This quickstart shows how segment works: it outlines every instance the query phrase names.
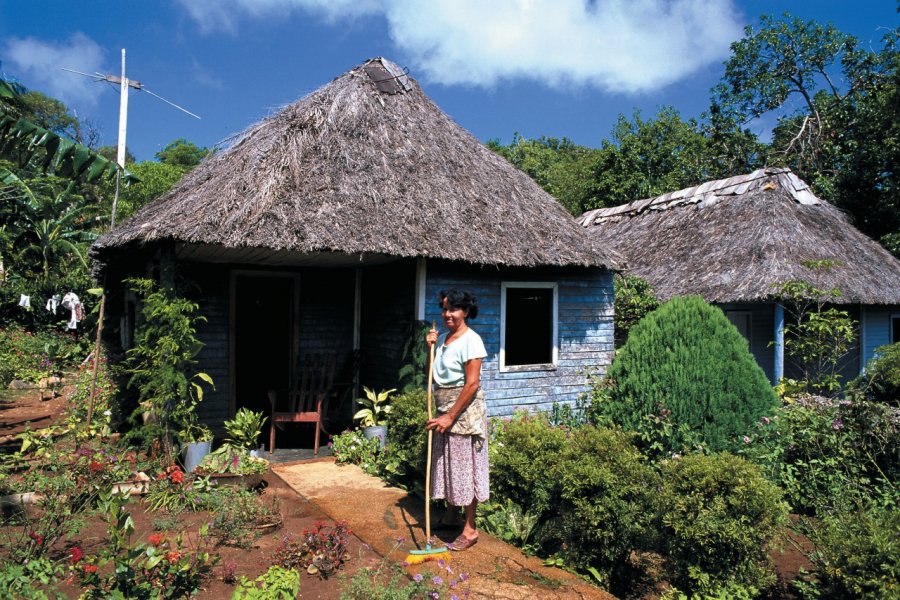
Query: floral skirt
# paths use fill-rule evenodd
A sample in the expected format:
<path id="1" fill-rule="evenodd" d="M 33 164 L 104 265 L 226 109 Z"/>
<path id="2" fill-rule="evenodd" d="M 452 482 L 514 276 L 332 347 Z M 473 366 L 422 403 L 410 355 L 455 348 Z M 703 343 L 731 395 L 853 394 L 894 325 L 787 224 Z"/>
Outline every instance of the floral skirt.
<path id="1" fill-rule="evenodd" d="M 449 504 L 456 506 L 468 506 L 475 498 L 481 503 L 489 498 L 488 455 L 488 443 L 486 439 L 478 450 L 474 436 L 448 433 L 433 433 L 432 479 L 432 498 L 437 499 L 446 499 Z M 484 431 L 488 431 L 485 423 Z"/>

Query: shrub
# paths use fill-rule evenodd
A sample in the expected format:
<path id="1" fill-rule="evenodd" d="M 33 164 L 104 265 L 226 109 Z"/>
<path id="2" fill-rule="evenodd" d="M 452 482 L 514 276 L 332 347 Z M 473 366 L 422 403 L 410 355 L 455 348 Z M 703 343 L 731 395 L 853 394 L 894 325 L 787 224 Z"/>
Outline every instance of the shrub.
<path id="1" fill-rule="evenodd" d="M 777 487 L 764 479 L 756 466 L 740 457 L 724 453 L 715 455 L 693 455 L 664 463 L 662 471 L 662 490 L 658 498 L 659 514 L 659 546 L 665 558 L 671 583 L 680 590 L 692 594 L 716 594 L 726 587 L 735 586 L 761 590 L 774 583 L 775 578 L 768 568 L 766 547 L 786 520 L 787 508 Z"/>
<path id="2" fill-rule="evenodd" d="M 813 541 L 814 549 L 808 556 L 814 567 L 815 582 L 799 586 L 811 596 L 830 598 L 897 598 L 900 593 L 900 514 L 895 507 L 869 506 L 854 512 L 844 511 L 826 517 L 816 524 L 805 523 L 804 532 Z"/>
<path id="3" fill-rule="evenodd" d="M 865 373 L 848 384 L 848 391 L 855 391 L 874 401 L 890 404 L 896 406 L 900 405 L 900 341 L 891 345 L 882 346 L 876 349 L 875 357 L 866 366 Z"/>
<path id="4" fill-rule="evenodd" d="M 900 477 L 900 412 L 884 404 L 862 400 L 830 400 L 806 398 L 777 410 L 771 417 L 763 417 L 748 437 L 749 442 L 741 452 L 762 467 L 767 477 L 782 488 L 794 511 L 807 514 L 824 515 L 846 505 L 858 503 L 862 499 L 891 497 L 896 494 L 895 483 Z"/>
<path id="5" fill-rule="evenodd" d="M 392 411 L 389 416 L 388 427 L 387 453 L 395 465 L 395 472 L 392 476 L 392 482 L 406 488 L 412 488 L 423 485 L 426 469 L 426 444 L 427 436 L 424 426 L 427 419 L 427 406 L 426 391 L 422 389 L 414 389 L 395 396 L 392 401 Z"/>
<path id="6" fill-rule="evenodd" d="M 641 453 L 630 443 L 630 436 L 620 431 L 588 426 L 575 430 L 560 451 L 555 473 L 551 478 L 559 487 L 559 504 L 561 544 L 560 554 L 568 564 L 583 571 L 595 568 L 603 583 L 622 581 L 631 551 L 642 547 L 647 530 L 652 521 L 653 497 L 656 492 L 654 473 L 642 462 Z M 544 456 L 541 461 L 555 462 L 550 456 Z"/>
<path id="7" fill-rule="evenodd" d="M 289 533 L 282 540 L 282 546 L 275 552 L 274 561 L 284 568 L 301 568 L 324 579 L 335 573 L 349 557 L 349 545 L 351 532 L 345 521 L 336 521 L 329 527 L 323 522 L 316 522 L 312 529 L 304 529 L 298 539 L 294 539 Z"/>
<path id="8" fill-rule="evenodd" d="M 545 415 L 534 415 L 524 412 L 517 412 L 511 421 L 492 420 L 493 431 L 489 448 L 491 469 L 491 492 L 495 500 L 508 499 L 542 519 L 556 508 L 556 481 L 553 473 L 557 458 L 566 443 L 566 430 L 550 426 Z"/>
<path id="9" fill-rule="evenodd" d="M 41 330 L 31 332 L 15 325 L 10 325 L 0 331 L 0 386 L 5 387 L 13 378 L 37 384 L 40 379 L 60 372 L 63 368 L 70 368 L 83 358 L 87 353 L 77 341 L 58 332 Z"/>
<path id="10" fill-rule="evenodd" d="M 609 377 L 615 382 L 610 401 L 601 408 L 612 421 L 628 430 L 639 431 L 647 415 L 669 415 L 676 433 L 672 439 L 672 451 L 677 451 L 694 441 L 678 435 L 678 431 L 694 431 L 707 448 L 714 451 L 736 447 L 740 436 L 776 404 L 776 397 L 764 373 L 748 350 L 747 342 L 720 310 L 709 305 L 699 297 L 678 297 L 648 315 L 632 328 L 627 342 L 618 352 L 609 371 Z"/>

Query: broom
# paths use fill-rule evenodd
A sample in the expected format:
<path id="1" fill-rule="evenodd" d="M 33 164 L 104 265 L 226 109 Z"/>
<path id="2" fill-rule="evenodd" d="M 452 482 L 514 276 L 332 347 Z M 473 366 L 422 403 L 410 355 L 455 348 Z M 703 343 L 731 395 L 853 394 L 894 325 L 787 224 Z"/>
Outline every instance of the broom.
<path id="1" fill-rule="evenodd" d="M 427 433 L 427 452 L 425 494 L 425 526 L 426 544 L 424 549 L 411 551 L 404 561 L 410 565 L 439 560 L 449 560 L 450 556 L 448 547 L 432 548 L 431 543 L 430 508 L 430 497 L 433 430 L 429 429 Z M 432 419 L 432 389 L 433 365 L 435 353 L 434 343 L 430 348 L 428 371 L 427 399 L 428 419 Z M 436 330 L 436 323 L 433 322 L 432 330 Z"/>

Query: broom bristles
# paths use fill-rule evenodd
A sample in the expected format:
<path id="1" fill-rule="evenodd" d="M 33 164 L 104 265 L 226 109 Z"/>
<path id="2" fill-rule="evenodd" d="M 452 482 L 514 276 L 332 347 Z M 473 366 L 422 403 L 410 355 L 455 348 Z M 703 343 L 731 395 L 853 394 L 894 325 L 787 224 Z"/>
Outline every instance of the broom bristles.
<path id="1" fill-rule="evenodd" d="M 448 561 L 450 558 L 450 553 L 445 549 L 419 554 L 408 554 L 405 561 L 408 565 L 415 565 L 427 562 L 443 560 Z"/>

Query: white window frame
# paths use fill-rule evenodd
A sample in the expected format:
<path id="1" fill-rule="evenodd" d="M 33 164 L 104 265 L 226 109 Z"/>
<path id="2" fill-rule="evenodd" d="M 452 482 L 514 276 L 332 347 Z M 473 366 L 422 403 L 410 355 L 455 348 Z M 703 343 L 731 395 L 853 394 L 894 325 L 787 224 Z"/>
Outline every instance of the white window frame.
<path id="1" fill-rule="evenodd" d="M 744 309 L 725 309 L 725 314 L 731 322 L 730 315 L 743 316 L 747 318 L 747 325 L 748 329 L 746 338 L 748 342 L 748 345 L 752 350 L 753 346 L 753 311 Z"/>
<path id="2" fill-rule="evenodd" d="M 509 282 L 501 282 L 500 309 L 500 335 L 499 368 L 500 373 L 511 372 L 518 372 L 548 370 L 555 370 L 558 364 L 559 344 L 558 284 L 554 282 L 531 282 L 511 281 Z M 506 312 L 507 288 L 525 288 L 548 289 L 552 290 L 552 327 L 551 340 L 553 345 L 551 354 L 552 362 L 529 365 L 506 365 Z"/>

